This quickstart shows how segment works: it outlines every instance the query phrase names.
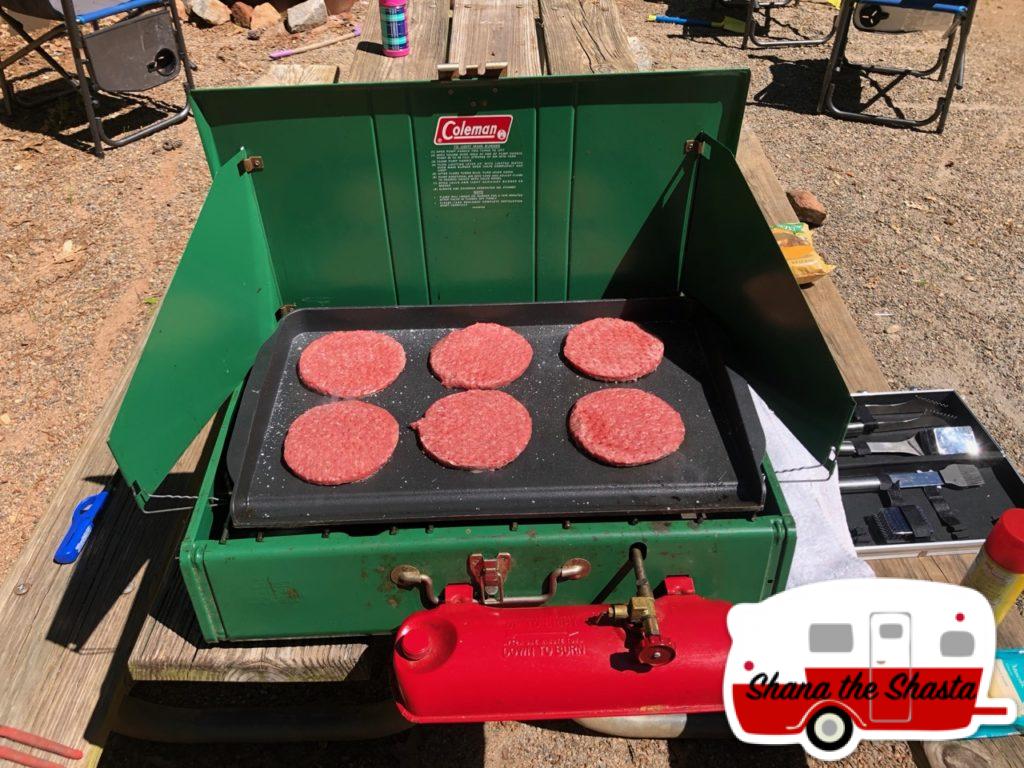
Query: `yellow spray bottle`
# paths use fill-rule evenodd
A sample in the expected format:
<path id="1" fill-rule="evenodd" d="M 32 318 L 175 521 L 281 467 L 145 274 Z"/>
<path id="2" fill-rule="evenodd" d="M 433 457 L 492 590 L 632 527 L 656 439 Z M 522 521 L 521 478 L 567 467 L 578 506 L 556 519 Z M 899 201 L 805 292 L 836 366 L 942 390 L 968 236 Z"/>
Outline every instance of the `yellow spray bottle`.
<path id="1" fill-rule="evenodd" d="M 987 598 L 992 607 L 996 623 L 1000 623 L 1014 605 L 1018 597 L 1024 589 L 1024 509 L 1012 508 L 1003 513 L 992 530 L 964 578 L 962 585 L 975 589 Z"/>

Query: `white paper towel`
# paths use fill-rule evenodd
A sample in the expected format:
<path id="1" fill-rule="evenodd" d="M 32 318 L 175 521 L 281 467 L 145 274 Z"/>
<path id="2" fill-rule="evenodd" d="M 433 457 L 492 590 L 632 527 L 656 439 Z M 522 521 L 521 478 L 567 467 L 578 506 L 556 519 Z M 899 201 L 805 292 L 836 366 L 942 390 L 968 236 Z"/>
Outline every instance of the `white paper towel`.
<path id="1" fill-rule="evenodd" d="M 796 523 L 797 541 L 787 586 L 791 588 L 810 583 L 843 578 L 871 577 L 873 570 L 855 554 L 840 496 L 837 472 L 828 477 L 826 472 L 756 393 L 751 390 L 756 408 L 766 437 L 767 453 L 779 478 L 785 499 Z"/>

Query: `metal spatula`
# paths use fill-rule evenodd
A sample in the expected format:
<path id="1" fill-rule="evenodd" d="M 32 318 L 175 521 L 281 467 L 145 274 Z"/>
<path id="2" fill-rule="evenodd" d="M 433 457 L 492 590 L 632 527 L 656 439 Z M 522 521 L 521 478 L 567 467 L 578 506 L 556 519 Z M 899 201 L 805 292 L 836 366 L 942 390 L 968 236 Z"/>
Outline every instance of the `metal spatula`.
<path id="1" fill-rule="evenodd" d="M 842 479 L 838 482 L 842 492 L 865 492 L 885 490 L 895 487 L 903 489 L 944 486 L 959 489 L 983 486 L 984 481 L 979 469 L 975 466 L 968 464 L 952 464 L 940 470 L 926 470 L 882 473 L 873 476 Z"/>
<path id="2" fill-rule="evenodd" d="M 967 426 L 941 427 L 922 430 L 912 437 L 899 441 L 845 441 L 840 445 L 839 456 L 859 456 L 879 454 L 888 454 L 918 456 L 935 455 L 975 455 L 980 451 L 972 428 Z"/>

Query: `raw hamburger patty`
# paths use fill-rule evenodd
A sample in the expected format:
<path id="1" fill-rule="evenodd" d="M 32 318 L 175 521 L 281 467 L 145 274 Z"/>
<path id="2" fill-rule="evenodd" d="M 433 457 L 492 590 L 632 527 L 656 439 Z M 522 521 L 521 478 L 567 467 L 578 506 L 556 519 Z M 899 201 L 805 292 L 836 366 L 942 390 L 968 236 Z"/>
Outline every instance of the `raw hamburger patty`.
<path id="1" fill-rule="evenodd" d="M 597 318 L 573 327 L 566 336 L 563 351 L 566 358 L 573 368 L 587 376 L 598 380 L 619 382 L 635 380 L 652 372 L 657 368 L 663 357 L 664 345 L 661 340 L 643 330 L 635 323 L 616 318 Z"/>
<path id="2" fill-rule="evenodd" d="M 430 352 L 430 367 L 445 387 L 469 389 L 497 389 L 505 386 L 524 374 L 532 359 L 533 351 L 529 342 L 518 333 L 504 326 L 493 323 L 477 323 L 463 329 L 452 331 L 435 345 Z"/>
<path id="3" fill-rule="evenodd" d="M 569 415 L 569 428 L 572 438 L 583 451 L 599 461 L 615 466 L 635 466 L 654 462 L 667 456 L 677 450 L 683 442 L 685 430 L 681 417 L 670 405 L 653 394 L 634 388 L 609 388 L 588 394 L 577 401 Z"/>
<path id="4" fill-rule="evenodd" d="M 283 457 L 286 464 L 297 476 L 308 482 L 320 485 L 337 485 L 356 482 L 372 476 L 389 460 L 397 444 L 399 428 L 396 420 L 383 408 L 357 400 L 347 400 L 314 407 L 299 416 L 291 425 L 284 440 Z"/>
<path id="5" fill-rule="evenodd" d="M 493 470 L 507 465 L 522 453 L 529 441 L 532 433 L 532 419 L 527 409 L 512 396 L 498 390 L 472 390 L 447 396 L 433 403 L 422 418 L 410 426 L 417 431 L 423 449 L 434 459 L 447 466 L 464 469 Z"/>
<path id="6" fill-rule="evenodd" d="M 316 339 L 303 350 L 298 363 L 298 374 L 302 382 L 313 391 L 338 397 L 357 398 L 382 390 L 393 382 L 405 367 L 406 357 L 402 345 L 390 336 L 372 331 L 340 331 L 327 334 Z"/>

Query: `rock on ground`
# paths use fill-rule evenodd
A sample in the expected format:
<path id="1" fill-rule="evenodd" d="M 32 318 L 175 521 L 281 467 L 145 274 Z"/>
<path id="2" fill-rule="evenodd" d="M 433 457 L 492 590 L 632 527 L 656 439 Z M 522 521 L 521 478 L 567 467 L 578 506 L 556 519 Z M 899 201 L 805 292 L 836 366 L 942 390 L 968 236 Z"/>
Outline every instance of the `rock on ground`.
<path id="1" fill-rule="evenodd" d="M 295 33 L 308 31 L 326 23 L 328 15 L 325 0 L 305 0 L 305 1 L 288 9 L 287 16 L 287 24 L 290 31 Z"/>
<path id="2" fill-rule="evenodd" d="M 190 8 L 192 15 L 213 26 L 218 26 L 227 22 L 231 19 L 231 11 L 226 5 L 218 0 L 191 0 Z"/>
<path id="3" fill-rule="evenodd" d="M 251 27 L 254 10 L 253 6 L 239 1 L 232 4 L 230 8 L 232 21 L 239 26 L 247 29 Z"/>
<path id="4" fill-rule="evenodd" d="M 795 189 L 787 192 L 787 196 L 800 221 L 814 227 L 820 226 L 825 221 L 827 214 L 825 207 L 811 191 L 804 189 Z"/>
<path id="5" fill-rule="evenodd" d="M 250 18 L 250 25 L 251 29 L 258 30 L 266 29 L 275 25 L 280 21 L 280 13 L 270 2 L 265 2 L 258 5 L 254 8 Z"/>

